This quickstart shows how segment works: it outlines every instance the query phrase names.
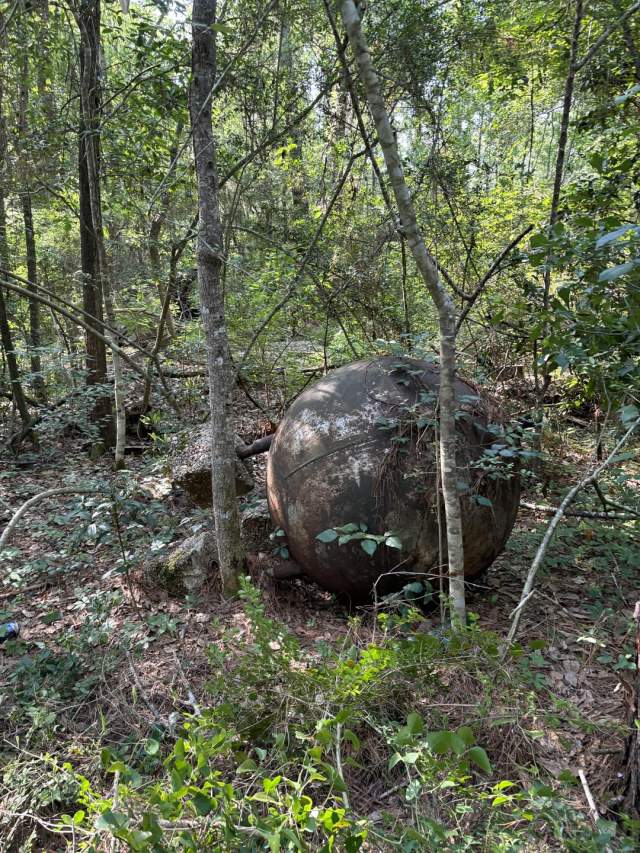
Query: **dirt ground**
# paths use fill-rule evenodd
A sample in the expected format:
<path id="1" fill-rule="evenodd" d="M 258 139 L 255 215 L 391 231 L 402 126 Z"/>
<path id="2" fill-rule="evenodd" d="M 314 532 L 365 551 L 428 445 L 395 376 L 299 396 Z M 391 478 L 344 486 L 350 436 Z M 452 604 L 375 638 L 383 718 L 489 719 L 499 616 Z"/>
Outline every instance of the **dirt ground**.
<path id="1" fill-rule="evenodd" d="M 105 730 L 125 736 L 208 700 L 204 688 L 208 674 L 206 649 L 220 637 L 220 624 L 243 625 L 242 602 L 222 600 L 214 588 L 195 607 L 139 584 L 133 568 L 130 578 L 112 571 L 119 547 L 77 535 L 86 530 L 102 495 L 60 495 L 40 501 L 18 525 L 0 582 L 0 622 L 19 621 L 22 639 L 29 649 L 65 649 L 61 640 L 87 630 L 87 619 L 95 604 L 118 592 L 120 602 L 108 613 L 106 643 L 96 646 L 96 654 L 107 656 L 126 630 L 147 647 L 141 658 L 122 657 L 116 669 L 94 687 L 90 701 L 64 709 L 64 726 L 70 758 L 79 744 L 99 737 Z M 571 711 L 558 711 L 559 720 L 553 731 L 541 724 L 531 760 L 556 777 L 564 770 L 583 770 L 597 803 L 604 802 L 619 783 L 624 751 L 623 728 L 636 675 L 631 665 L 633 610 L 637 597 L 640 553 L 636 526 L 630 522 L 622 532 L 607 522 L 566 519 L 521 621 L 520 637 L 524 644 L 543 640 L 530 668 L 532 691 L 541 678 L 555 695 L 573 705 L 590 725 L 576 725 Z M 265 542 L 265 551 L 249 556 L 249 572 L 264 592 L 268 615 L 285 623 L 311 649 L 318 640 L 335 640 L 350 631 L 350 614 L 326 593 L 304 581 L 273 582 L 267 571 L 273 559 Z M 478 587 L 470 590 L 468 604 L 483 628 L 504 636 L 548 517 L 523 508 L 506 549 Z M 68 446 L 49 452 L 45 459 L 3 458 L 0 477 L 0 521 L 5 522 L 17 507 L 34 494 L 66 484 L 112 480 L 106 461 L 94 463 Z M 156 502 L 180 522 L 173 532 L 178 539 L 203 523 L 204 514 L 171 495 L 162 464 L 152 457 L 131 457 L 129 483 L 143 489 L 141 501 Z M 153 545 L 156 531 L 140 525 L 138 546 L 129 557 L 132 567 Z M 5 683 L 17 661 L 0 648 L 0 684 Z M 362 642 L 372 635 L 376 619 L 366 608 L 359 629 Z M 0 737 L 15 746 L 16 725 L 3 716 Z M 437 626 L 438 614 L 425 614 L 425 631 Z M 64 754 L 64 744 L 55 747 Z"/>

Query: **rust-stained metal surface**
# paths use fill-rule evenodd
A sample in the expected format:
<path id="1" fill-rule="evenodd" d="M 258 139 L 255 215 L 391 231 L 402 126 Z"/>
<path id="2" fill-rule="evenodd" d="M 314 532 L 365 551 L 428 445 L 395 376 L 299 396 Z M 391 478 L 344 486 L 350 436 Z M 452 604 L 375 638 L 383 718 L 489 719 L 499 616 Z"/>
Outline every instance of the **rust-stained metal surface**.
<path id="1" fill-rule="evenodd" d="M 309 576 L 326 589 L 361 601 L 370 596 L 377 580 L 377 592 L 381 595 L 410 581 L 406 573 L 438 576 L 442 552 L 446 561 L 446 540 L 443 511 L 438 512 L 437 471 L 433 427 L 420 420 L 433 415 L 439 382 L 438 367 L 404 356 L 387 356 L 355 362 L 330 373 L 301 394 L 291 406 L 279 426 L 269 454 L 267 468 L 267 493 L 272 520 L 286 532 L 290 553 Z M 456 389 L 460 410 L 465 413 L 458 421 L 458 459 L 459 481 L 469 484 L 462 496 L 466 578 L 474 578 L 490 565 L 503 548 L 516 519 L 520 488 L 517 476 L 507 480 L 490 480 L 469 466 L 495 439 L 486 430 L 488 406 L 473 385 L 458 379 Z M 323 543 L 316 538 L 323 530 L 352 522 L 366 524 L 369 532 L 379 534 L 394 530 L 404 545 L 402 551 L 382 546 L 370 557 L 358 543 Z M 492 506 L 477 505 L 475 494 L 490 498 Z"/>

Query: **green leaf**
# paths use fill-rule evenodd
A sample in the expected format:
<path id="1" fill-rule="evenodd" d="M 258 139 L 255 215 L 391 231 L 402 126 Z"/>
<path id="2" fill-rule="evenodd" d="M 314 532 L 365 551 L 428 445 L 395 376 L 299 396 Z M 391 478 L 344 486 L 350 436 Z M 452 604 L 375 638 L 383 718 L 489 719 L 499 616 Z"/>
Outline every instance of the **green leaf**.
<path id="1" fill-rule="evenodd" d="M 46 624 L 51 624 L 58 621 L 62 618 L 62 613 L 58 610 L 54 610 L 56 611 L 51 611 L 46 614 L 42 617 L 42 621 Z"/>
<path id="2" fill-rule="evenodd" d="M 614 102 L 616 105 L 620 105 L 626 102 L 630 98 L 639 93 L 640 93 L 640 83 L 637 83 L 624 93 L 622 95 L 614 97 Z"/>
<path id="3" fill-rule="evenodd" d="M 124 828 L 128 825 L 129 819 L 127 815 L 122 813 L 114 812 L 110 810 L 106 810 L 95 820 L 95 828 L 98 830 L 116 831 Z"/>
<path id="4" fill-rule="evenodd" d="M 558 776 L 559 781 L 572 785 L 577 785 L 579 781 L 577 777 L 568 769 L 564 769 Z"/>
<path id="5" fill-rule="evenodd" d="M 625 225 L 605 234 L 596 241 L 596 249 L 599 249 L 618 239 L 620 237 L 632 232 L 635 234 L 640 234 L 640 226 Z"/>
<path id="6" fill-rule="evenodd" d="M 200 816 L 204 816 L 210 813 L 213 807 L 213 804 L 211 798 L 200 792 L 199 792 L 194 795 L 192 802 L 197 815 Z"/>
<path id="7" fill-rule="evenodd" d="M 338 533 L 334 529 L 330 528 L 319 533 L 316 537 L 317 540 L 324 543 L 329 543 L 335 541 L 338 537 Z"/>
<path id="8" fill-rule="evenodd" d="M 468 726 L 461 726 L 456 730 L 456 734 L 464 743 L 466 747 L 472 746 L 475 742 L 475 737 L 472 729 Z"/>
<path id="9" fill-rule="evenodd" d="M 385 545 L 388 547 L 400 550 L 402 549 L 402 543 L 400 539 L 395 535 L 390 535 L 385 540 Z"/>
<path id="10" fill-rule="evenodd" d="M 482 747 L 476 746 L 469 749 L 468 754 L 471 761 L 487 774 L 492 773 L 492 767 L 486 751 Z"/>
<path id="11" fill-rule="evenodd" d="M 147 742 L 146 747 L 146 751 L 148 755 L 153 755 L 157 754 L 160 748 L 160 744 L 158 740 L 151 738 Z"/>
<path id="12" fill-rule="evenodd" d="M 372 556 L 377 549 L 378 545 L 374 540 L 366 538 L 362 540 L 360 544 L 362 548 L 368 555 Z"/>
<path id="13" fill-rule="evenodd" d="M 335 528 L 336 531 L 341 533 L 348 534 L 354 533 L 359 530 L 359 526 L 354 523 L 349 523 Z"/>
<path id="14" fill-rule="evenodd" d="M 402 759 L 402 755 L 396 751 L 391 757 L 389 761 L 388 768 L 390 770 L 394 768 Z"/>
<path id="15" fill-rule="evenodd" d="M 640 417 L 640 410 L 634 405 L 625 405 L 620 411 L 620 416 L 623 423 L 627 426 L 629 426 L 636 420 Z"/>
<path id="16" fill-rule="evenodd" d="M 360 750 L 360 740 L 356 734 L 350 729 L 345 729 L 343 732 L 343 736 L 345 740 L 349 741 L 353 748 L 356 752 Z"/>
<path id="17" fill-rule="evenodd" d="M 475 500 L 478 505 L 482 506 L 491 507 L 493 506 L 492 501 L 488 498 L 482 495 L 475 495 Z"/>
<path id="18" fill-rule="evenodd" d="M 449 753 L 452 749 L 452 731 L 437 731 L 428 734 L 426 740 L 432 752 L 436 754 L 443 755 Z"/>
<path id="19" fill-rule="evenodd" d="M 269 846 L 270 853 L 279 853 L 281 846 L 281 836 L 279 831 L 265 835 L 266 836 Z"/>
<path id="20" fill-rule="evenodd" d="M 248 758 L 240 764 L 236 770 L 236 774 L 250 773 L 255 771 L 257 768 L 256 762 L 252 759 Z"/>
<path id="21" fill-rule="evenodd" d="M 407 720 L 407 727 L 412 735 L 416 735 L 422 733 L 424 726 L 423 721 L 420 715 L 415 712 L 413 712 L 408 715 Z"/>
<path id="22" fill-rule="evenodd" d="M 635 259 L 602 271 L 598 277 L 598 282 L 612 281 L 633 271 L 637 267 L 640 262 L 640 259 Z"/>
<path id="23" fill-rule="evenodd" d="M 467 746 L 462 738 L 456 733 L 451 733 L 451 744 L 452 748 L 456 755 L 462 755 L 466 750 Z"/>

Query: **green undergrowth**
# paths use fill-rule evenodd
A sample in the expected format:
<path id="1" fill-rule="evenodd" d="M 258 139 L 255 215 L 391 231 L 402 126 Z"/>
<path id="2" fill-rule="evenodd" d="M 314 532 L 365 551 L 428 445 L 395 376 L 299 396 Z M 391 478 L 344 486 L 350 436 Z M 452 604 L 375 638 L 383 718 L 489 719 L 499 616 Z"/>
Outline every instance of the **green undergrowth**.
<path id="1" fill-rule="evenodd" d="M 380 613 L 373 638 L 355 618 L 345 635 L 304 647 L 287 627 L 267 617 L 260 592 L 247 581 L 242 584 L 243 614 L 231 626 L 218 625 L 217 640 L 209 649 L 208 706 L 181 718 L 173 728 L 153 728 L 142 742 L 104 747 L 94 773 L 77 772 L 73 756 L 40 760 L 40 791 L 49 796 L 47 830 L 76 850 L 100 851 L 111 837 L 123 849 L 138 851 L 335 851 L 378 850 L 425 851 L 632 850 L 635 846 L 611 823 L 602 821 L 595 831 L 576 808 L 576 780 L 568 771 L 552 783 L 536 768 L 535 741 L 560 713 L 577 729 L 589 727 L 576 711 L 562 708 L 550 693 L 524 676 L 535 663 L 536 648 L 518 647 L 506 665 L 501 664 L 497 638 L 473 625 L 463 637 L 425 630 L 424 615 L 408 606 L 397 613 Z M 5 766 L 4 784 L 20 784 L 20 774 L 36 774 L 34 763 L 23 758 Z"/>

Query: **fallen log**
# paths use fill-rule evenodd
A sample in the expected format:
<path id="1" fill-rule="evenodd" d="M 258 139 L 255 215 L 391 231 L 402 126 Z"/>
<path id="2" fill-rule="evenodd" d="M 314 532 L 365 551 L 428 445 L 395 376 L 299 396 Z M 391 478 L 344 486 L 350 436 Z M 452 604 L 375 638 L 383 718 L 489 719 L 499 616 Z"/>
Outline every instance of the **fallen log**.
<path id="1" fill-rule="evenodd" d="M 245 459 L 255 455 L 258 455 L 269 450 L 275 435 L 275 433 L 270 434 L 257 439 L 250 444 L 236 447 L 236 454 L 241 459 Z"/>

